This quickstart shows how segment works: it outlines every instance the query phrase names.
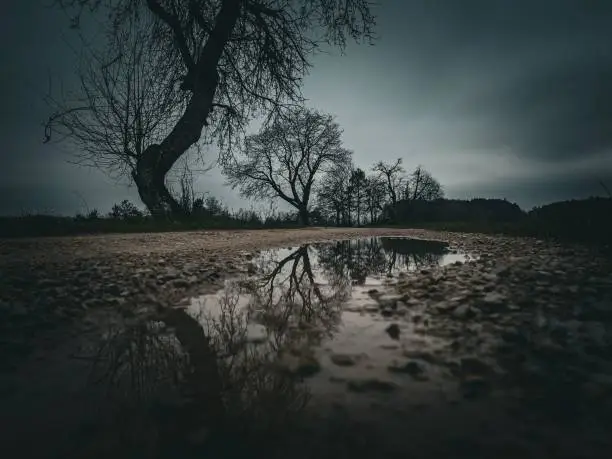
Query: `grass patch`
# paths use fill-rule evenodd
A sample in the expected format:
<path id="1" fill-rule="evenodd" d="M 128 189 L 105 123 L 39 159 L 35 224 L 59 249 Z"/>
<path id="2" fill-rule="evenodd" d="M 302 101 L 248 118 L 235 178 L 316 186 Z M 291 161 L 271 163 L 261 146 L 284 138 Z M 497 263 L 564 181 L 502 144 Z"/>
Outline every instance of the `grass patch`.
<path id="1" fill-rule="evenodd" d="M 217 217 L 179 221 L 156 221 L 149 217 L 142 217 L 130 219 L 119 219 L 105 218 L 87 219 L 39 215 L 18 217 L 0 217 L 0 237 L 10 238 L 56 236 L 69 236 L 93 234 L 155 232 L 233 229 L 290 228 L 299 228 L 298 223 L 268 224 L 256 221 L 243 221 L 231 218 Z"/>

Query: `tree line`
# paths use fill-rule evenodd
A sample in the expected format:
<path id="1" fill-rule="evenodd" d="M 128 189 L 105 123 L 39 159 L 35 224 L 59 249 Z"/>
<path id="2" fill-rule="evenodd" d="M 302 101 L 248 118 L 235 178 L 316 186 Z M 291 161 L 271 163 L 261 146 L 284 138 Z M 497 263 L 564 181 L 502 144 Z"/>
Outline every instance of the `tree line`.
<path id="1" fill-rule="evenodd" d="M 60 134 L 59 139 L 69 141 L 81 160 L 114 175 L 125 177 L 134 183 L 150 215 L 159 219 L 184 219 L 204 211 L 203 201 L 195 199 L 187 168 L 182 171 L 177 192 L 169 183 L 169 177 L 189 154 L 201 155 L 202 147 L 216 142 L 220 152 L 220 164 L 229 185 L 246 198 L 262 201 L 281 199 L 293 208 L 302 224 L 323 223 L 352 226 L 389 219 L 398 200 L 429 200 L 443 197 L 441 185 L 421 166 L 406 175 L 401 159 L 389 164 L 378 161 L 368 172 L 354 165 L 351 152 L 342 146 L 342 130 L 332 115 L 307 108 L 300 93 L 301 79 L 310 65 L 309 57 L 318 45 L 326 44 L 344 48 L 347 39 L 373 39 L 374 18 L 367 0 L 317 2 L 310 0 L 295 2 L 247 0 L 171 1 L 108 0 L 106 42 L 102 47 L 85 46 L 77 69 L 80 85 L 70 97 L 57 98 L 49 94 L 47 101 L 54 110 L 46 123 L 45 142 Z M 59 0 L 59 5 L 73 15 L 73 27 L 78 28 L 87 5 L 93 14 L 100 12 L 99 2 L 84 0 Z M 264 117 L 260 132 L 246 136 L 246 129 L 252 119 Z M 324 32 L 315 38 L 313 31 Z"/>
<path id="2" fill-rule="evenodd" d="M 380 161 L 373 165 L 368 173 L 354 164 L 352 157 L 353 153 L 342 146 L 342 130 L 332 115 L 300 107 L 289 112 L 256 134 L 246 137 L 244 147 L 232 162 L 226 165 L 223 170 L 232 188 L 238 189 L 243 197 L 259 200 L 280 198 L 296 210 L 302 224 L 329 224 L 348 226 L 376 223 L 393 217 L 393 208 L 399 200 L 431 200 L 443 198 L 442 185 L 427 171 L 419 165 L 411 174 L 406 174 L 401 157 L 392 163 Z"/>

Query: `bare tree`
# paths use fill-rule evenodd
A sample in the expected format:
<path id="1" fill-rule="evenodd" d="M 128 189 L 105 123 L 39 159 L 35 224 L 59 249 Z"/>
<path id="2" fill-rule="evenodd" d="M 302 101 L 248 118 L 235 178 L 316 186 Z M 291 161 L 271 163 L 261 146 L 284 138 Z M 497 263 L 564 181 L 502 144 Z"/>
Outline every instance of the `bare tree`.
<path id="1" fill-rule="evenodd" d="M 101 51 L 90 48 L 86 49 L 79 63 L 78 70 L 79 87 L 76 93 L 64 93 L 57 96 L 50 92 L 45 100 L 53 112 L 46 124 L 45 141 L 50 141 L 53 132 L 59 141 L 68 140 L 77 163 L 97 167 L 115 178 L 126 177 L 139 183 L 138 164 L 149 146 L 158 142 L 168 135 L 178 118 L 177 112 L 184 108 L 186 101 L 183 95 L 173 89 L 172 71 L 162 52 L 149 44 L 152 40 L 151 21 L 142 17 L 129 22 L 130 26 L 120 30 L 113 38 L 112 46 Z M 167 201 L 172 205 L 173 212 L 180 213 L 181 207 L 168 191 Z M 151 209 L 139 185 L 142 201 Z"/>
<path id="2" fill-rule="evenodd" d="M 224 165 L 224 171 L 232 188 L 239 188 L 242 196 L 261 200 L 279 197 L 296 208 L 304 226 L 309 224 L 309 205 L 316 177 L 335 165 L 350 162 L 352 152 L 342 147 L 341 137 L 342 131 L 331 115 L 326 115 L 312 110 L 297 108 L 280 117 L 271 125 L 262 129 L 259 134 L 248 136 L 245 140 L 245 145 L 237 159 Z"/>
<path id="3" fill-rule="evenodd" d="M 200 141 L 205 126 L 204 141 L 218 140 L 222 159 L 228 157 L 237 138 L 254 116 L 268 114 L 266 123 L 270 122 L 279 109 L 286 105 L 302 102 L 301 87 L 302 79 L 311 66 L 310 57 L 324 43 L 344 48 L 348 39 L 373 38 L 374 18 L 367 0 L 139 0 L 57 0 L 60 6 L 74 14 L 72 24 L 78 26 L 81 13 L 91 11 L 107 19 L 110 49 L 114 49 L 117 36 L 139 18 L 148 17 L 152 19 L 151 36 L 147 43 L 163 55 L 168 72 L 165 78 L 181 83 L 174 86 L 171 93 L 179 99 L 185 97 L 185 103 L 171 129 L 164 137 L 148 145 L 135 161 L 134 179 L 144 202 L 155 217 L 165 217 L 180 208 L 167 190 L 164 178 L 177 160 L 192 146 Z"/>
<path id="4" fill-rule="evenodd" d="M 361 225 L 361 217 L 364 206 L 364 202 L 366 179 L 365 173 L 361 168 L 356 168 L 352 173 L 349 182 L 349 186 L 350 192 L 349 201 L 352 205 L 353 209 L 356 214 L 356 220 L 357 226 Z"/>
<path id="5" fill-rule="evenodd" d="M 413 200 L 426 200 L 428 201 L 443 198 L 444 194 L 441 184 L 426 170 L 419 165 L 411 175 L 406 187 L 406 199 Z"/>
<path id="6" fill-rule="evenodd" d="M 350 162 L 346 164 L 336 164 L 322 177 L 320 185 L 317 190 L 317 200 L 320 208 L 323 209 L 329 219 L 334 220 L 336 225 L 341 225 L 344 221 L 344 217 L 346 212 L 348 192 L 348 184 L 353 167 Z"/>
<path id="7" fill-rule="evenodd" d="M 365 194 L 365 199 L 366 211 L 368 212 L 370 221 L 372 223 L 376 222 L 385 203 L 386 193 L 386 184 L 380 177 L 374 175 L 366 177 Z"/>
<path id="8" fill-rule="evenodd" d="M 378 173 L 381 178 L 384 179 L 386 185 L 388 196 L 393 206 L 397 203 L 398 197 L 403 180 L 403 175 L 405 171 L 402 165 L 402 158 L 398 158 L 395 163 L 389 164 L 380 161 L 373 166 L 373 171 Z"/>

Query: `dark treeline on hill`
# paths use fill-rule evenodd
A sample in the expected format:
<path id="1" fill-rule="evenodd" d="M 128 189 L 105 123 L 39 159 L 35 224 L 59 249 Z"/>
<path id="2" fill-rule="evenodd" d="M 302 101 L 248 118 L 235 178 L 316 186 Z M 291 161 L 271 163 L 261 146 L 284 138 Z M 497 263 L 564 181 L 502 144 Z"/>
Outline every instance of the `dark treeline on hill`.
<path id="1" fill-rule="evenodd" d="M 535 208 L 527 212 L 521 210 L 519 206 L 506 200 L 498 199 L 449 200 L 445 199 L 429 201 L 398 202 L 395 211 L 395 219 L 387 224 L 409 227 L 422 227 L 453 231 L 500 233 L 511 235 L 540 237 L 610 246 L 612 238 L 612 198 L 593 197 L 586 199 L 556 202 Z"/>
<path id="2" fill-rule="evenodd" d="M 395 223 L 442 222 L 515 222 L 520 221 L 526 217 L 526 213 L 516 204 L 503 199 L 491 199 L 478 198 L 470 200 L 447 199 L 423 200 L 399 200 L 394 208 Z"/>
<path id="3" fill-rule="evenodd" d="M 588 199 L 562 201 L 535 208 L 528 213 L 529 221 L 535 229 L 540 228 L 540 232 L 549 231 L 551 235 L 561 238 L 580 240 L 586 242 L 611 244 L 612 238 L 612 198 L 592 197 Z"/>

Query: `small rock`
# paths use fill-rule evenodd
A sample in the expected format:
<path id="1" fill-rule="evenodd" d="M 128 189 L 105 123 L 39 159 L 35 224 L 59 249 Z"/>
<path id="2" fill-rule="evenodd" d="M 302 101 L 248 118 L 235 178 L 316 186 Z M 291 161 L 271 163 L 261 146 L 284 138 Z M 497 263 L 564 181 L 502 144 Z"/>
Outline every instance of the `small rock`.
<path id="1" fill-rule="evenodd" d="M 409 361 L 402 365 L 392 365 L 388 366 L 388 371 L 395 373 L 405 373 L 410 375 L 416 380 L 423 381 L 428 379 L 425 374 L 425 370 L 422 364 L 415 361 Z"/>
<path id="2" fill-rule="evenodd" d="M 189 263 L 185 263 L 182 268 L 183 270 L 183 272 L 190 273 L 197 270 L 198 266 L 197 263 L 193 262 L 187 262 Z"/>
<path id="3" fill-rule="evenodd" d="M 503 303 L 505 299 L 506 299 L 504 295 L 497 292 L 490 292 L 485 295 L 483 299 L 484 303 L 488 304 L 489 305 L 499 305 Z"/>
<path id="4" fill-rule="evenodd" d="M 453 316 L 457 318 L 471 318 L 475 316 L 475 311 L 467 305 L 464 304 L 457 307 L 452 313 Z"/>
<path id="5" fill-rule="evenodd" d="M 47 278 L 42 278 L 44 279 L 40 279 L 37 283 L 38 288 L 45 288 L 54 287 L 60 285 L 60 284 L 61 283 L 56 280 Z"/>
<path id="6" fill-rule="evenodd" d="M 117 296 L 121 294 L 121 290 L 119 286 L 118 285 L 113 283 L 110 283 L 105 285 L 104 290 L 108 294 Z"/>
<path id="7" fill-rule="evenodd" d="M 188 280 L 183 278 L 178 278 L 171 281 L 171 286 L 175 288 L 186 288 L 190 285 Z"/>
<path id="8" fill-rule="evenodd" d="M 390 337 L 395 340 L 399 340 L 400 330 L 398 324 L 394 323 L 390 325 L 385 330 Z"/>
<path id="9" fill-rule="evenodd" d="M 348 390 L 355 392 L 389 392 L 394 391 L 398 386 L 392 382 L 375 379 L 367 379 L 365 380 L 360 380 L 348 381 L 347 386 Z"/>
<path id="10" fill-rule="evenodd" d="M 483 361 L 476 358 L 470 357 L 462 358 L 460 362 L 461 364 L 461 370 L 465 373 L 482 375 L 491 373 L 492 371 L 491 367 Z"/>
<path id="11" fill-rule="evenodd" d="M 358 361 L 360 357 L 352 355 L 346 354 L 331 354 L 330 359 L 335 365 L 342 366 L 354 366 Z"/>
<path id="12" fill-rule="evenodd" d="M 295 372 L 298 376 L 307 377 L 312 376 L 320 371 L 321 369 L 320 363 L 318 362 L 314 356 L 303 356 L 300 360 Z"/>
<path id="13" fill-rule="evenodd" d="M 439 364 L 441 361 L 441 359 L 430 353 L 422 351 L 405 350 L 402 354 L 406 357 L 414 359 L 422 360 L 431 364 Z"/>
<path id="14" fill-rule="evenodd" d="M 166 280 L 168 279 L 172 279 L 176 278 L 180 276 L 180 273 L 178 269 L 171 267 L 167 267 L 163 276 Z"/>

